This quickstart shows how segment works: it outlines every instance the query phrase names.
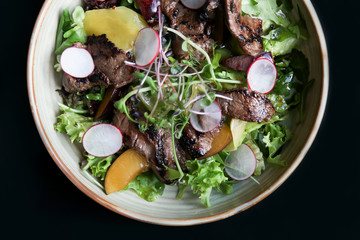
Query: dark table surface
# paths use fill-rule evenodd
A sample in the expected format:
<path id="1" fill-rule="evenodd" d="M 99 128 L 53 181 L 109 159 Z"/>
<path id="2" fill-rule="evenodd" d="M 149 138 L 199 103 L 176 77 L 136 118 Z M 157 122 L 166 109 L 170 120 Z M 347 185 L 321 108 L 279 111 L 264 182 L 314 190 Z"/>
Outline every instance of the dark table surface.
<path id="1" fill-rule="evenodd" d="M 42 143 L 33 121 L 28 101 L 26 81 L 26 64 L 29 42 L 35 21 L 43 1 L 38 0 L 5 1 L 5 12 L 1 14 L 2 26 L 7 27 L 2 31 L 1 46 L 5 64 L 1 70 L 2 128 L 2 160 L 0 165 L 1 187 L 1 214 L 3 222 L 0 226 L 0 234 L 15 239 L 30 237 L 34 239 L 56 239 L 95 238 L 100 239 L 130 237 L 138 239 L 151 238 L 184 239 L 216 238 L 257 239 L 323 239 L 360 239 L 360 206 L 360 162 L 359 149 L 360 145 L 359 110 L 360 101 L 357 95 L 360 88 L 358 50 L 359 9 L 360 5 L 358 1 L 340 1 L 314 0 L 313 4 L 317 11 L 327 39 L 330 61 L 330 85 L 328 102 L 323 122 L 314 143 L 303 161 L 289 179 L 272 194 L 258 204 L 243 212 L 225 220 L 203 225 L 186 227 L 172 227 L 158 226 L 139 222 L 123 217 L 108 210 L 92 200 L 75 187 L 55 164 Z"/>

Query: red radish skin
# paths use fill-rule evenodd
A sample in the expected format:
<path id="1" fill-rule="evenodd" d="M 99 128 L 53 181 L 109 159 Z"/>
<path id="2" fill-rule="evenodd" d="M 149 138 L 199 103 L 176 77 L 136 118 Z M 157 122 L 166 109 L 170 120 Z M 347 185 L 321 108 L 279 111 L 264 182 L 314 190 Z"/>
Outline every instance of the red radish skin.
<path id="1" fill-rule="evenodd" d="M 152 28 L 148 27 L 140 30 L 137 38 L 135 42 L 135 64 L 141 67 L 145 67 L 149 65 L 154 62 L 159 53 L 160 49 L 160 38 L 158 32 Z"/>
<path id="2" fill-rule="evenodd" d="M 250 168 L 246 169 L 248 172 L 244 173 L 239 171 L 236 173 L 236 171 L 229 167 L 225 166 L 225 170 L 229 176 L 235 180 L 241 181 L 250 178 L 254 173 L 256 169 L 257 164 L 257 160 L 255 154 L 251 148 L 246 144 L 242 143 L 236 151 L 232 152 L 226 161 L 226 165 L 231 165 L 231 160 L 236 161 L 242 161 L 242 165 L 243 164 L 248 164 Z M 237 174 L 239 175 L 243 174 L 244 175 L 240 177 L 238 176 L 234 176 Z M 238 154 L 243 154 L 239 157 Z"/>
<path id="3" fill-rule="evenodd" d="M 94 125 L 88 129 L 85 133 L 82 138 L 82 143 L 85 150 L 87 152 L 91 155 L 97 157 L 107 157 L 119 152 L 123 145 L 123 136 L 120 129 L 116 126 L 111 124 L 105 123 L 100 123 Z M 97 133 L 95 137 L 93 136 L 89 136 L 95 128 L 99 128 L 99 126 L 102 127 L 111 127 L 114 132 L 110 134 L 115 134 L 111 136 L 108 131 L 108 135 L 104 135 L 100 136 L 101 134 Z M 111 150 L 111 151 L 106 152 L 106 151 L 102 154 L 98 154 L 98 152 L 100 152 L 96 149 L 102 147 L 105 147 L 100 145 L 105 144 L 106 144 L 107 140 L 115 140 L 113 139 L 117 140 L 121 139 L 122 140 L 118 142 L 114 141 L 107 142 L 110 144 L 113 144 L 114 146 Z M 94 142 L 91 144 L 89 144 L 89 140 L 90 141 Z M 96 129 L 96 131 L 101 131 L 101 129 Z M 117 135 L 118 138 L 116 139 L 115 135 Z M 95 144 L 96 146 L 93 145 Z"/>
<path id="4" fill-rule="evenodd" d="M 269 59 L 265 57 L 260 57 L 254 61 L 250 66 L 247 73 L 247 82 L 250 89 L 261 93 L 266 94 L 270 93 L 273 89 L 276 83 L 277 75 L 277 70 L 275 64 Z M 253 68 L 259 67 L 256 65 L 259 64 L 262 60 L 262 64 L 267 64 L 267 68 L 273 70 L 266 73 L 268 78 L 265 80 L 268 81 L 264 83 L 263 82 L 264 86 L 259 86 L 261 79 L 260 73 L 256 72 L 258 70 Z"/>
<path id="5" fill-rule="evenodd" d="M 85 78 L 89 76 L 94 71 L 95 67 L 95 65 L 93 59 L 91 55 L 86 49 L 77 47 L 70 47 L 66 49 L 65 49 L 61 55 L 60 60 L 60 64 L 62 68 L 63 71 L 69 75 L 76 78 Z"/>
<path id="6" fill-rule="evenodd" d="M 215 103 L 218 109 L 218 111 L 212 111 L 210 112 L 215 112 L 215 114 L 219 113 L 219 114 L 216 119 L 217 121 L 211 128 L 207 129 L 201 129 L 200 124 L 197 122 L 198 120 L 195 115 L 198 115 L 194 113 L 191 113 L 191 115 L 189 121 L 192 126 L 196 131 L 204 133 L 207 132 L 214 130 L 220 124 L 222 117 L 221 109 L 219 103 L 216 101 L 215 101 L 211 104 L 214 104 Z M 200 104 L 201 100 L 198 100 L 198 101 L 194 103 L 194 105 L 198 103 Z M 209 113 L 212 114 L 214 113 Z"/>
<path id="7" fill-rule="evenodd" d="M 181 3 L 186 7 L 190 9 L 195 10 L 199 9 L 204 6 L 207 1 L 208 0 L 181 0 Z"/>

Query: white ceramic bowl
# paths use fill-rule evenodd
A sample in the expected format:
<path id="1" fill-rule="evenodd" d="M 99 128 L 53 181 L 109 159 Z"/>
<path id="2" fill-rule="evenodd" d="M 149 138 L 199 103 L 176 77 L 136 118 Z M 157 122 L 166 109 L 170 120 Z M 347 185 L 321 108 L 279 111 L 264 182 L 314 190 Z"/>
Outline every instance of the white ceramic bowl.
<path id="1" fill-rule="evenodd" d="M 38 17 L 31 40 L 28 58 L 28 89 L 31 107 L 34 119 L 42 140 L 53 159 L 66 176 L 84 193 L 100 204 L 117 213 L 137 220 L 155 224 L 168 225 L 190 225 L 206 223 L 226 218 L 244 210 L 256 204 L 270 194 L 284 182 L 300 163 L 313 142 L 321 122 L 326 104 L 328 89 L 328 58 L 325 39 L 320 23 L 312 5 L 309 0 L 295 0 L 304 16 L 309 32 L 309 39 L 303 50 L 310 60 L 310 78 L 316 80 L 306 97 L 305 122 L 300 125 L 291 127 L 294 135 L 290 143 L 285 149 L 282 156 L 289 164 L 286 168 L 268 168 L 258 179 L 261 185 L 257 184 L 250 180 L 235 185 L 233 193 L 229 195 L 214 193 L 211 199 L 212 207 L 208 208 L 203 207 L 199 200 L 190 192 L 186 192 L 182 200 L 175 200 L 177 188 L 167 186 L 164 195 L 154 202 L 150 203 L 140 198 L 133 191 L 128 191 L 107 195 L 81 172 L 78 164 L 82 159 L 79 146 L 71 144 L 67 136 L 54 131 L 53 125 L 56 121 L 58 110 L 57 102 L 62 100 L 55 90 L 60 88 L 61 82 L 53 67 L 54 63 L 54 41 L 60 14 L 64 8 L 72 9 L 76 6 L 81 4 L 82 0 L 46 0 Z"/>

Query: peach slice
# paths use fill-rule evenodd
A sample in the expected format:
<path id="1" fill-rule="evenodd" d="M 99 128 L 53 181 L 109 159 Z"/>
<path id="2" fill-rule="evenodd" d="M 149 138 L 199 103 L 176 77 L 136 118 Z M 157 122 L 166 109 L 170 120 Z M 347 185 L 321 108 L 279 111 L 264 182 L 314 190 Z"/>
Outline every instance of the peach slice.
<path id="1" fill-rule="evenodd" d="M 214 155 L 225 149 L 226 146 L 231 142 L 232 138 L 231 130 L 227 124 L 223 124 L 223 125 L 218 135 L 214 140 L 212 143 L 211 149 L 207 152 L 207 154 L 200 158 L 198 159 L 203 159 Z"/>
<path id="2" fill-rule="evenodd" d="M 145 157 L 141 155 L 132 149 L 128 149 L 117 158 L 110 167 L 106 175 L 105 180 L 105 190 L 106 194 L 108 194 L 122 190 L 124 188 L 141 173 L 145 172 L 149 170 L 149 165 Z"/>

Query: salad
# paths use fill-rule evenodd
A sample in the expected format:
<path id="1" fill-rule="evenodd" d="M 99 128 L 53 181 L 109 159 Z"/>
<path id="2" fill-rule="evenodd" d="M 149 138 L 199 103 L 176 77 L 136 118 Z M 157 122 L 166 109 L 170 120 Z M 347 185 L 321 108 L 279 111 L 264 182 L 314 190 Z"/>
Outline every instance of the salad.
<path id="1" fill-rule="evenodd" d="M 67 134 L 73 144 L 80 143 L 84 158 L 80 165 L 83 172 L 108 194 L 115 192 L 130 190 L 147 201 L 154 201 L 162 195 L 167 185 L 178 186 L 177 198 L 181 199 L 185 190 L 190 188 L 206 207 L 211 206 L 211 192 L 216 191 L 230 195 L 234 185 L 242 181 L 254 181 L 261 184 L 256 178 L 270 167 L 283 167 L 288 164 L 281 157 L 282 148 L 291 138 L 289 119 L 300 124 L 303 120 L 304 96 L 310 84 L 307 57 L 298 49 L 307 39 L 306 27 L 298 8 L 286 0 L 174 0 L 85 0 L 83 5 L 71 10 L 66 9 L 62 12 L 56 37 L 55 51 L 56 59 L 55 68 L 62 77 L 62 88 L 58 90 L 63 100 L 59 105 L 59 113 L 54 127 L 56 131 Z"/>

